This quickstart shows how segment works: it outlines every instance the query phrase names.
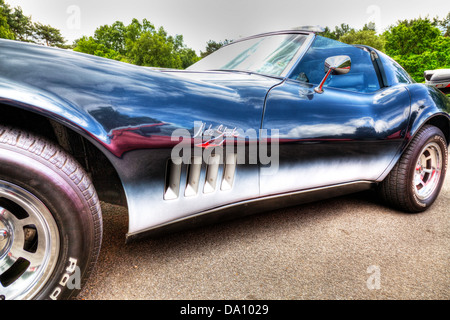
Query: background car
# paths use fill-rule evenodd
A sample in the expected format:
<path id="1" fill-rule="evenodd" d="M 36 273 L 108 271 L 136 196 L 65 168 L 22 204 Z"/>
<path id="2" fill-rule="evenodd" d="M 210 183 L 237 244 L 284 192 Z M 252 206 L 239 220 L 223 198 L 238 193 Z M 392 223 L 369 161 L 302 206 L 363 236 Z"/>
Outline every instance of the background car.
<path id="1" fill-rule="evenodd" d="M 424 72 L 424 76 L 426 80 L 426 84 L 433 86 L 437 88 L 443 92 L 447 94 L 450 93 L 450 69 L 439 69 L 435 70 L 428 70 Z"/>
<path id="2" fill-rule="evenodd" d="M 130 215 L 127 241 L 150 234 L 172 231 L 197 223 L 204 223 L 353 192 L 375 188 L 386 202 L 405 212 L 422 212 L 432 205 L 439 193 L 447 169 L 450 132 L 450 100 L 436 89 L 413 81 L 397 63 L 382 53 L 367 46 L 351 46 L 319 36 L 313 32 L 297 30 L 267 33 L 233 42 L 185 70 L 153 70 L 88 55 L 0 39 L 0 246 L 0 296 L 4 299 L 63 299 L 75 296 L 87 279 L 94 266 L 100 250 L 102 235 L 102 218 L 99 200 L 126 206 Z"/>

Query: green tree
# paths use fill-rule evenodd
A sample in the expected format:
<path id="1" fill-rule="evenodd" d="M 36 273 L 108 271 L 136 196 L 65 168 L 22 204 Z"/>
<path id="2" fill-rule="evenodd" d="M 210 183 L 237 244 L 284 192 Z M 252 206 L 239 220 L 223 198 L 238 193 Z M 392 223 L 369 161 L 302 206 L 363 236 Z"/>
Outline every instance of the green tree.
<path id="1" fill-rule="evenodd" d="M 228 44 L 232 42 L 231 41 L 227 39 L 221 42 L 217 42 L 213 40 L 209 40 L 205 49 L 205 51 L 200 53 L 201 58 L 203 58 L 214 52 L 219 49 L 223 46 Z"/>
<path id="2" fill-rule="evenodd" d="M 173 43 L 175 55 L 179 56 L 181 60 L 181 68 L 184 69 L 188 67 L 201 59 L 197 56 L 196 51 L 192 49 L 187 47 L 184 43 L 184 37 L 181 35 L 176 35 L 175 37 L 169 36 L 167 39 L 168 41 Z"/>
<path id="3" fill-rule="evenodd" d="M 450 37 L 450 12 L 449 12 L 446 17 L 445 17 L 441 20 L 437 19 L 439 18 L 434 18 L 433 23 L 433 25 L 441 29 L 442 33 L 445 37 Z"/>
<path id="4" fill-rule="evenodd" d="M 122 21 L 115 21 L 111 26 L 107 25 L 104 25 L 96 29 L 94 35 L 94 39 L 99 43 L 103 45 L 107 48 L 115 51 L 121 54 L 125 54 L 126 48 L 125 39 L 126 41 L 126 28 Z"/>
<path id="5" fill-rule="evenodd" d="M 179 49 L 178 52 L 179 55 L 181 60 L 182 65 L 182 69 L 185 69 L 196 62 L 200 60 L 200 58 L 199 58 L 194 50 L 190 48 L 182 47 L 184 48 Z"/>
<path id="6" fill-rule="evenodd" d="M 374 48 L 384 52 L 385 42 L 384 35 L 377 35 L 376 30 L 376 26 L 374 22 L 370 22 L 365 24 L 361 30 L 357 30 L 344 23 L 339 26 L 335 27 L 334 32 L 327 26 L 320 35 L 331 39 L 340 41 L 344 43 L 351 44 L 367 45 Z"/>
<path id="7" fill-rule="evenodd" d="M 186 47 L 182 35 L 169 36 L 162 26 L 158 29 L 149 21 L 145 19 L 141 20 L 133 19 L 131 23 L 126 26 L 122 22 L 117 21 L 111 25 L 104 25 L 96 29 L 93 37 L 84 37 L 76 41 L 74 50 L 81 52 L 124 61 L 138 65 L 166 68 L 185 68 L 194 63 L 199 59 L 194 50 Z"/>
<path id="8" fill-rule="evenodd" d="M 49 25 L 44 25 L 40 23 L 35 23 L 34 25 L 35 35 L 35 39 L 42 41 L 48 46 L 56 46 L 60 47 L 64 45 L 65 41 L 65 40 L 61 34 L 60 30 L 54 28 Z"/>
<path id="9" fill-rule="evenodd" d="M 353 29 L 339 38 L 339 41 L 349 44 L 354 44 L 367 45 L 371 47 L 375 48 L 383 52 L 385 48 L 385 40 L 383 36 L 378 36 L 375 30 L 371 29 L 364 29 L 357 31 Z"/>
<path id="10" fill-rule="evenodd" d="M 370 23 L 366 23 L 363 27 L 362 30 L 365 31 L 369 30 L 372 31 L 376 31 L 376 24 L 373 22 L 368 22 Z"/>
<path id="11" fill-rule="evenodd" d="M 443 28 L 444 32 L 444 36 L 446 37 L 450 37 L 450 11 L 445 18 L 441 21 L 441 27 Z"/>
<path id="12" fill-rule="evenodd" d="M 161 28 L 156 33 L 144 32 L 137 41 L 133 42 L 130 50 L 127 55 L 131 62 L 137 65 L 166 68 L 182 68 L 182 62 L 180 57 L 175 54 L 173 42 L 167 41 L 165 30 Z"/>
<path id="13" fill-rule="evenodd" d="M 417 82 L 424 82 L 423 73 L 425 70 L 429 70 L 443 68 L 450 68 L 450 37 L 444 37 L 439 29 L 428 18 L 422 19 L 422 18 L 417 19 L 400 21 L 395 26 L 391 26 L 384 34 L 386 41 L 386 53 L 402 65 Z"/>
<path id="14" fill-rule="evenodd" d="M 338 40 L 343 36 L 348 33 L 352 30 L 355 30 L 348 25 L 348 24 L 343 23 L 339 26 L 336 26 L 334 30 L 332 32 L 331 29 L 329 27 L 325 27 L 324 32 L 320 33 L 320 35 L 334 40 Z"/>
<path id="15" fill-rule="evenodd" d="M 0 0 L 0 37 L 22 41 L 36 43 L 43 43 L 49 46 L 54 46 L 65 47 L 65 41 L 61 34 L 61 31 L 48 25 L 44 25 L 40 23 L 33 23 L 33 22 L 30 16 L 25 15 L 21 7 L 11 8 L 4 0 Z"/>
<path id="16" fill-rule="evenodd" d="M 119 52 L 109 49 L 104 45 L 98 42 L 92 37 L 87 37 L 85 36 L 77 40 L 74 49 L 74 51 L 85 53 L 102 57 L 120 61 L 125 59 Z"/>
<path id="17" fill-rule="evenodd" d="M 14 33 L 11 30 L 9 26 L 7 17 L 4 13 L 4 9 L 1 5 L 1 1 L 0 3 L 0 38 L 9 39 L 15 39 Z"/>
<path id="18" fill-rule="evenodd" d="M 25 15 L 20 7 L 16 7 L 7 13 L 8 24 L 11 30 L 14 34 L 16 39 L 21 41 L 30 42 L 35 42 L 34 34 L 35 28 L 33 24 L 30 16 Z"/>
<path id="19" fill-rule="evenodd" d="M 432 48 L 432 43 L 441 37 L 441 32 L 437 27 L 433 26 L 430 20 L 427 18 L 425 19 L 418 19 L 407 21 L 401 21 L 395 26 L 390 27 L 384 34 L 386 41 L 386 53 L 393 55 L 399 55 L 403 56 L 413 54 L 417 54 L 419 55 L 427 51 Z"/>
<path id="20" fill-rule="evenodd" d="M 344 35 L 348 33 L 352 30 L 355 30 L 352 28 L 347 24 L 342 23 L 340 26 L 336 26 L 334 32 L 337 38 L 338 39 L 339 39 Z"/>
<path id="21" fill-rule="evenodd" d="M 335 40 L 339 40 L 336 37 L 335 33 L 332 31 L 331 30 L 327 25 L 324 29 L 324 31 L 318 34 L 321 36 Z"/>
<path id="22" fill-rule="evenodd" d="M 450 68 L 450 37 L 440 37 L 440 38 L 431 43 L 432 48 L 420 54 L 412 53 L 408 55 L 392 55 L 393 60 L 394 59 L 407 70 L 412 77 L 418 82 L 424 82 L 423 74 L 425 70 L 429 70 L 445 68 Z"/>

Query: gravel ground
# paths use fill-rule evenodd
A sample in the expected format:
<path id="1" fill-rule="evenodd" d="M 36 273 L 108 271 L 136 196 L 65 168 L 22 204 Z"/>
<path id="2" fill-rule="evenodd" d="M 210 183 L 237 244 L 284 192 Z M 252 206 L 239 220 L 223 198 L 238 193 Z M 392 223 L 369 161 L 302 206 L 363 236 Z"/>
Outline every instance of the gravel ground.
<path id="1" fill-rule="evenodd" d="M 426 213 L 409 215 L 397 212 L 380 204 L 373 192 L 365 192 L 311 204 L 264 213 L 229 222 L 170 235 L 157 239 L 147 239 L 125 245 L 125 235 L 127 231 L 127 213 L 125 209 L 103 203 L 104 225 L 104 240 L 102 250 L 96 269 L 78 298 L 88 300 L 131 299 L 135 300 L 260 299 L 274 300 L 289 299 L 450 299 L 450 171 L 438 200 Z"/>

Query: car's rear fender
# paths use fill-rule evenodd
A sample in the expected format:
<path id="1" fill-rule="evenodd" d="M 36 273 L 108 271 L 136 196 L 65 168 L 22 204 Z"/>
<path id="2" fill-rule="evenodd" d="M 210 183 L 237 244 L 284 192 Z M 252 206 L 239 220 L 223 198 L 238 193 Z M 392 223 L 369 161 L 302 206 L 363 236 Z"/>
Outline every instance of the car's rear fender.
<path id="1" fill-rule="evenodd" d="M 411 116 L 410 123 L 406 137 L 404 150 L 423 126 L 429 124 L 436 126 L 443 132 L 446 139 L 447 145 L 450 145 L 450 99 L 436 89 L 422 84 L 415 84 L 408 86 L 411 96 Z"/>
<path id="2" fill-rule="evenodd" d="M 411 97 L 411 107 L 409 124 L 406 130 L 405 137 L 403 144 L 388 168 L 384 172 L 377 180 L 378 182 L 383 181 L 396 164 L 400 159 L 404 152 L 422 127 L 428 124 L 436 126 L 443 132 L 448 146 L 450 143 L 450 118 L 449 114 L 450 108 L 450 99 L 434 88 L 421 84 L 410 84 L 407 87 Z"/>

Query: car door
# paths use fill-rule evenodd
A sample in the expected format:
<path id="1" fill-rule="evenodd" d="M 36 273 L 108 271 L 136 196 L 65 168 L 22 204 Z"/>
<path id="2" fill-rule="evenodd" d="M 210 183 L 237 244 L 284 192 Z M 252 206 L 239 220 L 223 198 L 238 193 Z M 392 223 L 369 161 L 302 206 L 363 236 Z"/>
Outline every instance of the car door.
<path id="1" fill-rule="evenodd" d="M 369 50 L 348 45 L 318 36 L 313 44 L 287 80 L 270 91 L 267 98 L 262 128 L 271 132 L 278 132 L 279 148 L 279 158 L 277 168 L 260 172 L 260 192 L 262 196 L 361 181 L 376 181 L 382 178 L 386 170 L 390 167 L 404 140 L 410 112 L 410 96 L 405 86 L 382 87 L 382 83 L 373 62 L 373 58 Z M 353 62 L 349 74 L 332 76 L 325 84 L 323 94 L 313 91 L 325 75 L 324 68 L 325 58 L 338 55 L 348 55 Z"/>

